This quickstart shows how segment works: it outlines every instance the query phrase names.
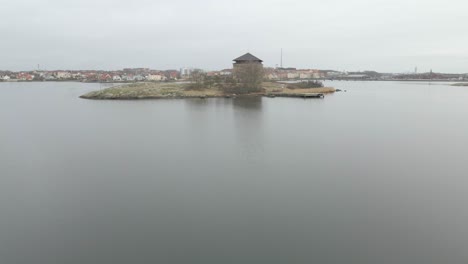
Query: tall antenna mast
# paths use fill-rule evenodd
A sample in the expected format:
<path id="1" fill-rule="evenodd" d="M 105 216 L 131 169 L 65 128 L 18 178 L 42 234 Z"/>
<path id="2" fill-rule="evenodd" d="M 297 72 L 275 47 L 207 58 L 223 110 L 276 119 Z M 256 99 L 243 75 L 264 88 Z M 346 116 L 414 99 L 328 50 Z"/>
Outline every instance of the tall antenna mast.
<path id="1" fill-rule="evenodd" d="M 283 50 L 281 47 L 281 57 L 280 64 L 280 68 L 283 68 Z"/>

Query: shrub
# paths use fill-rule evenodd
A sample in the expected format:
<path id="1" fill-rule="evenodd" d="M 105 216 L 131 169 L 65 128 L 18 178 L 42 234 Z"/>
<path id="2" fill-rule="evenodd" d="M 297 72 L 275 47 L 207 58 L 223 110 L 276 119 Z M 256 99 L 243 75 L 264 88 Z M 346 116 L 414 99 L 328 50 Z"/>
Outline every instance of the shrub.
<path id="1" fill-rule="evenodd" d="M 309 81 L 296 83 L 290 84 L 287 87 L 287 88 L 292 89 L 302 89 L 315 88 L 319 88 L 323 87 L 323 83 L 319 81 L 315 81 Z"/>

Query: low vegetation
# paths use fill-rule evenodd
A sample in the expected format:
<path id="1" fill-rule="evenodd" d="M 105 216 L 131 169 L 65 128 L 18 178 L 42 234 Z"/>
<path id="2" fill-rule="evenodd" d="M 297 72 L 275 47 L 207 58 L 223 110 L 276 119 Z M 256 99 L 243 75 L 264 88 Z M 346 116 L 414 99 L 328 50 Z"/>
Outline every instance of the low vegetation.
<path id="1" fill-rule="evenodd" d="M 174 82 L 166 83 L 165 82 L 157 83 L 152 82 L 150 83 L 139 83 L 117 86 L 101 90 L 91 92 L 81 96 L 81 98 L 92 99 L 146 99 L 169 98 L 194 97 L 207 96 L 222 96 L 222 93 L 216 89 L 207 89 L 203 88 L 197 89 L 188 88 L 192 85 L 189 83 L 178 83 Z"/>
<path id="2" fill-rule="evenodd" d="M 262 86 L 266 94 L 295 94 L 316 93 L 332 93 L 336 91 L 337 90 L 331 87 L 327 87 L 307 88 L 289 88 L 287 84 L 275 82 L 264 82 Z"/>
<path id="3" fill-rule="evenodd" d="M 117 86 L 101 90 L 91 92 L 81 96 L 81 98 L 92 99 L 147 99 L 170 98 L 187 98 L 210 97 L 219 97 L 241 95 L 257 95 L 257 96 L 274 94 L 277 95 L 285 94 L 318 93 L 332 93 L 336 89 L 327 87 L 311 88 L 290 88 L 283 84 L 275 82 L 263 82 L 259 89 L 252 90 L 250 89 L 243 89 L 241 84 L 236 80 L 229 76 L 224 77 L 220 76 L 206 77 L 201 78 L 197 78 L 187 82 L 183 82 L 137 83 Z"/>
<path id="4" fill-rule="evenodd" d="M 292 89 L 304 89 L 317 88 L 321 88 L 324 86 L 322 82 L 314 80 L 312 81 L 308 81 L 293 83 L 287 85 L 287 88 Z"/>

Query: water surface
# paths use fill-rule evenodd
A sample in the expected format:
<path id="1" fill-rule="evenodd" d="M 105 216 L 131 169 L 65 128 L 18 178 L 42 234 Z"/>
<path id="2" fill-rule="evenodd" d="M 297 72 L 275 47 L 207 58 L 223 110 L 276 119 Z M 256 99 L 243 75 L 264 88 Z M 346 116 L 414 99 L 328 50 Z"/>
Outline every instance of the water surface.
<path id="1" fill-rule="evenodd" d="M 445 84 L 381 82 L 331 82 L 327 84 L 348 91 L 326 96 L 324 100 L 284 98 L 212 99 L 122 101 L 97 101 L 78 99 L 79 95 L 103 87 L 98 84 L 66 83 L 0 83 L 0 263 L 32 263 L 409 263 L 467 263 L 468 259 L 468 149 L 468 87 L 451 87 Z"/>

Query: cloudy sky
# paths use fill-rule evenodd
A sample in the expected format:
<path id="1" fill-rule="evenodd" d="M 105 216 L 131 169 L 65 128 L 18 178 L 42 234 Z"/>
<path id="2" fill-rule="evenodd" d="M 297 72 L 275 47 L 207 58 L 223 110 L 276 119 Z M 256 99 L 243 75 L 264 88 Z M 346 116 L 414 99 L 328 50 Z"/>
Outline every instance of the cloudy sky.
<path id="1" fill-rule="evenodd" d="M 383 72 L 402 72 L 413 71 L 416 65 L 420 71 L 455 72 L 468 72 L 468 1 L 464 0 L 229 0 L 124 0 L 0 0 L 0 70 L 28 70 L 37 68 L 37 63 L 44 69 L 120 69 L 126 67 L 147 67 L 157 69 L 189 67 L 199 67 L 205 69 L 219 69 L 231 67 L 231 60 L 248 51 L 264 60 L 266 66 L 274 66 L 280 63 L 280 48 L 284 50 L 284 66 L 308 68 L 347 70 L 375 70 Z"/>

